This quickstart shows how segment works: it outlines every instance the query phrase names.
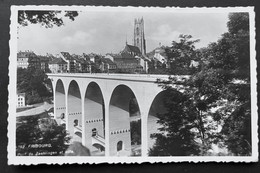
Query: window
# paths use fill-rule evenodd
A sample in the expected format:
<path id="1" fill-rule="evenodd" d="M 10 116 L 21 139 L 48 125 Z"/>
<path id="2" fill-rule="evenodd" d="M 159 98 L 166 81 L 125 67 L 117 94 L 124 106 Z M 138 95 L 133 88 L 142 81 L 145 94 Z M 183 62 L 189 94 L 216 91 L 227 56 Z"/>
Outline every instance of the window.
<path id="1" fill-rule="evenodd" d="M 139 28 L 136 28 L 136 34 L 139 35 Z"/>
<path id="2" fill-rule="evenodd" d="M 94 128 L 92 130 L 92 137 L 97 136 L 97 130 L 98 129 Z"/>
<path id="3" fill-rule="evenodd" d="M 117 151 L 119 151 L 123 150 L 123 142 L 121 141 L 120 140 L 117 144 Z"/>
<path id="4" fill-rule="evenodd" d="M 60 119 L 64 119 L 65 118 L 65 114 L 63 112 L 60 117 L 62 118 Z"/>
<path id="5" fill-rule="evenodd" d="M 78 120 L 76 118 L 74 121 L 74 127 L 77 126 L 78 126 Z"/>

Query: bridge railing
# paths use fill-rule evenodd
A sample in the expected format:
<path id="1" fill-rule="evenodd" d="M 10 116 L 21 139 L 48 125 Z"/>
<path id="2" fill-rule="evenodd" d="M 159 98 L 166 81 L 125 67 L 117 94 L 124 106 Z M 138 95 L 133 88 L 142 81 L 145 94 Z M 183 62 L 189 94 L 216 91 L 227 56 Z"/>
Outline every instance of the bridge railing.
<path id="1" fill-rule="evenodd" d="M 97 143 L 104 145 L 105 145 L 105 140 L 102 136 L 98 135 L 94 136 L 92 136 L 92 144 Z M 96 142 L 97 141 L 99 142 Z"/>
<path id="2" fill-rule="evenodd" d="M 135 80 L 146 81 L 155 82 L 157 79 L 168 80 L 169 76 L 170 75 L 150 74 L 130 74 L 112 73 L 113 74 L 99 73 L 94 74 L 88 73 L 50 73 L 46 74 L 50 77 L 52 76 L 65 77 L 84 77 L 89 78 L 114 79 L 123 79 L 131 81 L 131 80 Z M 189 75 L 171 75 L 171 77 L 175 77 L 180 80 L 186 79 L 189 78 Z"/>

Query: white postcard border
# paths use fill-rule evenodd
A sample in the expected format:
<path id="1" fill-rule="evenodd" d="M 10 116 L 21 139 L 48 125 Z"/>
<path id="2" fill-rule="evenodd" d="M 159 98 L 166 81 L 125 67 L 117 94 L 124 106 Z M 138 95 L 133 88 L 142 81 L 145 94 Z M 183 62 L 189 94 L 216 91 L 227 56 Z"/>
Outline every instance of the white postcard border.
<path id="1" fill-rule="evenodd" d="M 9 95 L 8 106 L 9 104 L 8 113 L 9 113 L 8 120 L 8 164 L 20 165 L 53 164 L 76 163 L 80 164 L 85 163 L 141 163 L 145 162 L 156 163 L 181 162 L 185 161 L 192 162 L 207 162 L 211 161 L 218 162 L 254 162 L 258 161 L 258 128 L 257 121 L 258 123 L 257 104 L 257 97 L 256 56 L 256 52 L 255 47 L 256 43 L 255 38 L 255 18 L 254 7 L 239 7 L 217 8 L 216 7 L 210 8 L 205 7 L 201 8 L 182 8 L 168 7 L 164 8 L 158 7 L 109 7 L 97 6 L 99 7 L 91 6 L 11 6 L 11 15 L 10 34 L 11 38 L 9 42 L 10 50 L 9 63 L 9 74 L 10 82 L 8 87 Z M 17 66 L 16 62 L 17 56 L 17 44 L 18 10 L 46 10 L 44 9 L 53 10 L 75 10 L 79 11 L 81 10 L 108 11 L 113 10 L 132 11 L 136 11 L 140 10 L 145 11 L 152 11 L 182 13 L 186 12 L 193 13 L 211 13 L 214 11 L 215 13 L 228 12 L 248 12 L 250 16 L 250 55 L 251 63 L 250 61 L 251 79 L 251 107 L 252 117 L 251 121 L 252 125 L 252 156 L 196 156 L 174 157 L 143 157 L 145 156 L 137 157 L 107 157 L 67 156 L 66 157 L 62 156 L 16 156 L 15 152 L 16 144 L 15 136 L 16 122 L 16 76 Z"/>

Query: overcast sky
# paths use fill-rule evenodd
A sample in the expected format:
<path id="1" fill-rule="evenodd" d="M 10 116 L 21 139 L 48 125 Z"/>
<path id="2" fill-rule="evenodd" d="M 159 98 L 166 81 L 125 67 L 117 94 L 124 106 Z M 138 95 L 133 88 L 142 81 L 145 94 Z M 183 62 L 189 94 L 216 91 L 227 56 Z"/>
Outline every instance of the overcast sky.
<path id="1" fill-rule="evenodd" d="M 63 51 L 76 54 L 89 53 L 93 52 L 102 54 L 111 53 L 119 53 L 124 47 L 127 38 L 128 44 L 133 44 L 134 19 L 143 17 L 144 21 L 146 45 L 147 52 L 151 51 L 159 45 L 159 43 L 166 46 L 170 46 L 173 40 L 177 41 L 180 34 L 190 34 L 196 39 L 202 40 L 196 44 L 196 48 L 205 47 L 210 43 L 217 41 L 227 29 L 228 13 L 188 13 L 188 11 L 185 13 L 161 12 L 163 11 L 155 12 L 140 10 L 134 12 L 128 11 L 120 11 L 112 10 L 106 11 L 102 11 L 88 11 L 80 12 L 78 17 L 76 17 L 74 22 L 66 18 L 64 21 L 65 25 L 60 27 L 55 26 L 52 28 L 47 29 L 39 24 L 30 24 L 29 26 L 19 27 L 18 36 L 18 50 L 24 51 L 29 50 L 34 51 L 36 54 L 45 55 L 46 53 L 57 54 Z"/>

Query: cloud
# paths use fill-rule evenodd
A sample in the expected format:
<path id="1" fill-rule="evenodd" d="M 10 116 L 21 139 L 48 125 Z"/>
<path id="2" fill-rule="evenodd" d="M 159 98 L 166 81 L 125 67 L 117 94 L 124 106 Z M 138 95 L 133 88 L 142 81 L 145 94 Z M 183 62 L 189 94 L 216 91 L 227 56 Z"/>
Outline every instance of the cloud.
<path id="1" fill-rule="evenodd" d="M 172 13 L 145 11 L 140 11 L 133 13 L 130 11 L 110 10 L 112 11 L 101 11 L 81 12 L 78 17 L 75 18 L 75 21 L 71 21 L 67 19 L 64 20 L 65 25 L 60 27 L 54 27 L 51 29 L 47 29 L 38 25 L 31 25 L 21 28 L 19 31 L 18 50 L 32 50 L 40 54 L 52 53 L 56 54 L 62 51 L 66 51 L 78 54 L 94 52 L 103 54 L 112 52 L 117 53 L 123 49 L 125 44 L 126 38 L 129 44 L 132 44 L 134 28 L 134 19 L 143 17 L 144 19 L 147 53 L 157 47 L 160 42 L 166 46 L 170 46 L 173 40 L 177 41 L 180 34 L 190 34 L 196 39 L 201 39 L 201 43 L 198 43 L 199 47 L 203 46 L 207 46 L 208 43 L 216 41 L 227 29 L 226 25 L 227 19 L 227 13 L 215 14 L 211 13 L 207 14 L 187 13 Z"/>
<path id="2" fill-rule="evenodd" d="M 92 30 L 88 32 L 78 31 L 77 31 L 72 35 L 71 36 L 69 35 L 63 38 L 62 37 L 61 44 L 62 44 L 66 45 L 65 46 L 65 47 L 69 47 L 68 48 L 72 46 L 75 47 L 81 46 L 85 46 L 90 43 L 92 42 L 90 41 L 94 40 L 93 36 L 96 34 L 95 30 Z"/>
<path id="3" fill-rule="evenodd" d="M 156 44 L 161 43 L 164 45 L 168 45 L 174 40 L 178 39 L 178 38 L 181 33 L 181 32 L 174 30 L 169 24 L 166 24 L 158 26 L 156 31 L 155 32 L 150 35 L 152 36 L 148 36 L 148 38 L 150 41 L 154 41 L 153 40 L 157 42 L 158 43 Z"/>

